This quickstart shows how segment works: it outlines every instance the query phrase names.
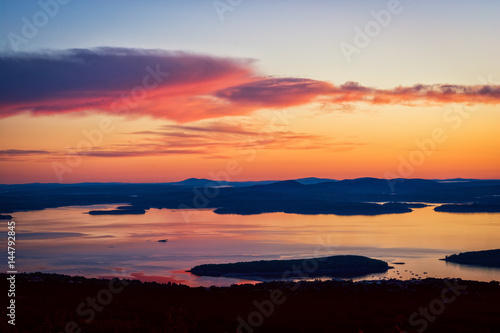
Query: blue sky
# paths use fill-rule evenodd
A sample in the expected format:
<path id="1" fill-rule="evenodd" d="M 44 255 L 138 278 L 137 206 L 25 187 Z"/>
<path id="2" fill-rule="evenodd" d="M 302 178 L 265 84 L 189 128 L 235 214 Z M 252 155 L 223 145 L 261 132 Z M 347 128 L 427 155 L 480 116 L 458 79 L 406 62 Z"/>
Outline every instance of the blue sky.
<path id="1" fill-rule="evenodd" d="M 497 41 L 500 28 L 500 1 L 400 1 L 401 13 L 393 16 L 389 25 L 385 27 L 360 54 L 355 54 L 351 63 L 347 63 L 339 47 L 342 41 L 351 43 L 355 35 L 354 27 L 362 28 L 373 18 L 370 12 L 386 9 L 389 1 L 282 1 L 244 0 L 231 11 L 225 12 L 223 22 L 219 18 L 213 1 L 162 1 L 158 0 L 140 1 L 85 1 L 71 0 L 68 4 L 60 5 L 59 11 L 38 34 L 20 47 L 20 51 L 33 51 L 41 48 L 58 49 L 112 46 L 192 51 L 212 55 L 256 58 L 263 74 L 307 77 L 340 83 L 351 80 L 382 87 L 419 83 L 477 83 L 477 72 L 499 75 L 499 66 L 494 66 L 500 54 L 500 45 Z M 30 19 L 40 8 L 36 1 L 4 2 L 0 5 L 2 15 L 0 46 L 4 51 L 9 44 L 7 36 L 9 32 L 20 33 L 23 24 L 22 17 Z"/>

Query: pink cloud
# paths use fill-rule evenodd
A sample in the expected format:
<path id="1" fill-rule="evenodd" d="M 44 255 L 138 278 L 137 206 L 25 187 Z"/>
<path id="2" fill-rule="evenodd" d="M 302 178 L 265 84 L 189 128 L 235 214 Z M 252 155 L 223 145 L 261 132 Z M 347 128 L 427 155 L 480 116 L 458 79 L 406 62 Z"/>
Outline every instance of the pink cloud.
<path id="1" fill-rule="evenodd" d="M 473 86 L 444 84 L 397 87 L 393 89 L 377 89 L 350 82 L 337 86 L 328 82 L 302 78 L 264 78 L 256 73 L 252 66 L 253 60 L 217 57 L 175 51 L 149 50 L 118 48 L 98 48 L 94 49 L 75 49 L 63 51 L 0 57 L 0 117 L 7 117 L 26 112 L 36 115 L 47 115 L 84 112 L 96 112 L 134 117 L 145 116 L 168 119 L 183 123 L 205 119 L 248 114 L 262 108 L 284 108 L 317 102 L 338 104 L 361 102 L 377 104 L 421 105 L 451 103 L 475 103 L 496 104 L 500 103 L 500 85 L 479 85 Z"/>

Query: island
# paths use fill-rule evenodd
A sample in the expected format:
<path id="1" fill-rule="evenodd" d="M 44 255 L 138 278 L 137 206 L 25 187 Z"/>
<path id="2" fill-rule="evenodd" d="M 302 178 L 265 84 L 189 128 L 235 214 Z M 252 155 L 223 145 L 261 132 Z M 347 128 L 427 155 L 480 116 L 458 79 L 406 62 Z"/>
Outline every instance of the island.
<path id="1" fill-rule="evenodd" d="M 461 264 L 478 266 L 495 267 L 500 267 L 500 249 L 493 249 L 495 250 L 474 251 L 455 254 L 448 256 L 441 260 L 448 262 L 456 263 Z"/>
<path id="2" fill-rule="evenodd" d="M 330 202 L 306 200 L 289 201 L 279 202 L 272 201 L 262 202 L 257 205 L 247 205 L 228 207 L 215 208 L 214 213 L 219 214 L 248 215 L 267 213 L 283 212 L 284 213 L 309 215 L 328 214 L 349 216 L 350 215 L 364 215 L 369 216 L 385 214 L 398 214 L 411 212 L 410 204 L 402 203 L 388 203 L 380 204 L 376 203 L 354 202 Z"/>
<path id="3" fill-rule="evenodd" d="M 142 208 L 143 207 L 125 206 L 120 206 L 113 210 L 92 210 L 87 213 L 90 215 L 141 215 L 146 213 L 146 209 Z"/>
<path id="4" fill-rule="evenodd" d="M 327 277 L 350 278 L 362 276 L 369 274 L 385 272 L 392 267 L 383 261 L 362 256 L 350 255 L 337 255 L 326 257 L 303 259 L 281 260 L 266 260 L 219 264 L 205 264 L 193 267 L 189 272 L 198 276 L 245 278 L 254 277 L 268 279 L 278 279 L 312 277 L 318 277 L 322 276 Z"/>
<path id="5" fill-rule="evenodd" d="M 445 204 L 435 207 L 434 210 L 438 212 L 461 213 L 500 213 L 500 204 L 488 204 L 474 203 L 472 204 Z"/>
<path id="6" fill-rule="evenodd" d="M 424 208 L 429 206 L 428 204 L 420 203 L 406 203 L 406 205 L 410 208 Z"/>

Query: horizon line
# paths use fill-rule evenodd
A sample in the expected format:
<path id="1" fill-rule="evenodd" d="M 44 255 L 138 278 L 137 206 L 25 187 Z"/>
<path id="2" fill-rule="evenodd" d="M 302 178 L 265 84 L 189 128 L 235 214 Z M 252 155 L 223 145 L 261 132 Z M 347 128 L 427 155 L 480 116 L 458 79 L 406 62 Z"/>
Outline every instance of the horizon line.
<path id="1" fill-rule="evenodd" d="M 329 181 L 343 181 L 348 180 L 373 179 L 390 181 L 401 180 L 419 180 L 442 181 L 499 181 L 500 178 L 463 178 L 459 177 L 451 178 L 407 178 L 399 177 L 401 178 L 392 178 L 388 179 L 386 178 L 368 177 L 346 178 L 341 179 L 317 177 L 314 176 L 310 177 L 306 177 L 287 179 L 272 179 L 250 180 L 238 180 L 232 181 L 220 180 L 216 180 L 205 178 L 200 178 L 192 177 L 174 181 L 156 182 L 136 182 L 114 181 L 106 182 L 96 181 L 74 182 L 41 182 L 19 183 L 0 183 L 0 185 L 33 185 L 37 184 L 44 185 L 67 185 L 90 184 L 172 184 L 181 183 L 190 180 L 194 180 L 218 183 L 239 183 L 262 182 L 273 182 L 294 181 L 308 179 L 315 179 Z"/>

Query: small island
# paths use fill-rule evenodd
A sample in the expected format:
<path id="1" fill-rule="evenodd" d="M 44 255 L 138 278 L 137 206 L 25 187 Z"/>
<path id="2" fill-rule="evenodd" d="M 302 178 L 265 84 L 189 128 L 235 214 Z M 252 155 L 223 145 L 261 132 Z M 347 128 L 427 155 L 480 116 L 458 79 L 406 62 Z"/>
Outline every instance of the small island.
<path id="1" fill-rule="evenodd" d="M 500 267 L 500 249 L 493 249 L 495 250 L 474 251 L 457 254 L 446 256 L 443 260 L 447 262 L 451 262 L 461 264 L 478 266 L 495 267 Z"/>
<path id="2" fill-rule="evenodd" d="M 406 205 L 410 208 L 424 208 L 429 206 L 428 204 L 420 203 L 406 203 Z"/>
<path id="3" fill-rule="evenodd" d="M 113 210 L 92 210 L 87 213 L 90 215 L 141 215 L 146 213 L 146 211 L 143 207 L 125 206 L 120 206 Z"/>
<path id="4" fill-rule="evenodd" d="M 242 278 L 255 277 L 267 279 L 278 279 L 327 276 L 328 277 L 349 278 L 357 277 L 369 274 L 386 272 L 391 267 L 384 261 L 361 256 L 351 255 L 338 255 L 334 256 L 317 258 L 284 260 L 267 260 L 219 264 L 205 264 L 194 267 L 189 272 L 195 275 L 202 276 L 225 277 Z"/>
<path id="5" fill-rule="evenodd" d="M 445 204 L 435 207 L 434 210 L 438 212 L 459 213 L 500 213 L 500 205 L 496 204 L 486 204 L 475 203 L 471 204 Z"/>

